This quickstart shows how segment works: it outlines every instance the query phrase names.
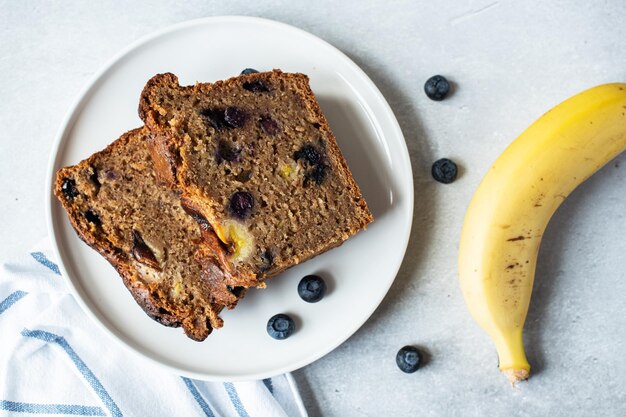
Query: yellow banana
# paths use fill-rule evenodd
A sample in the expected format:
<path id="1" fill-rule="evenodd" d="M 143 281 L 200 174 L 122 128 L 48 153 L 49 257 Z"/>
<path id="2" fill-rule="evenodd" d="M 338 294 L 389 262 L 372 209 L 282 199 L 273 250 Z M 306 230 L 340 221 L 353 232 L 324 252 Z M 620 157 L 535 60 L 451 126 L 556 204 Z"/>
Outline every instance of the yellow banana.
<path id="1" fill-rule="evenodd" d="M 561 103 L 546 113 L 520 135 L 496 160 L 476 191 L 467 211 L 460 240 L 459 259 L 460 282 L 465 300 L 473 317 L 489 335 L 495 344 L 499 359 L 499 367 L 512 382 L 527 379 L 530 373 L 530 366 L 525 355 L 522 339 L 522 332 L 530 300 L 540 242 L 549 220 L 558 207 L 575 188 L 626 148 L 626 84 L 614 83 L 591 88 Z"/>

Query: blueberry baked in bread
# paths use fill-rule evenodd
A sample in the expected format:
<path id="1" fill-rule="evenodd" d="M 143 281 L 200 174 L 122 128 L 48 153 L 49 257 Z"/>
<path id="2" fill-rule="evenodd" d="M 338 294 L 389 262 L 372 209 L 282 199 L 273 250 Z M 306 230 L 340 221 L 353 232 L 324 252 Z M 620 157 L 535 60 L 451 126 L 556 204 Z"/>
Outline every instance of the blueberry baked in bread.
<path id="1" fill-rule="evenodd" d="M 150 146 L 157 175 L 174 190 L 179 190 L 186 204 L 206 219 L 228 251 L 227 261 L 233 273 L 248 281 L 262 280 L 339 245 L 370 223 L 373 218 L 312 92 L 306 74 L 275 71 L 248 74 L 209 84 L 198 83 L 192 86 L 180 86 L 177 77 L 170 73 L 155 76 L 146 85 L 141 95 L 139 114 L 152 134 Z"/>
<path id="2" fill-rule="evenodd" d="M 187 336 L 195 340 L 204 340 L 214 328 L 222 327 L 222 320 L 218 314 L 224 307 L 232 308 L 243 295 L 246 287 L 264 285 L 252 280 L 245 280 L 233 275 L 226 264 L 227 249 L 219 240 L 206 220 L 191 207 L 187 207 L 177 192 L 159 184 L 153 169 L 152 159 L 147 148 L 149 133 L 144 127 L 126 133 L 106 148 L 74 166 L 63 168 L 57 172 L 54 192 L 66 211 L 71 223 L 81 239 L 105 257 L 117 270 L 134 298 L 150 317 L 167 326 L 182 326 Z"/>

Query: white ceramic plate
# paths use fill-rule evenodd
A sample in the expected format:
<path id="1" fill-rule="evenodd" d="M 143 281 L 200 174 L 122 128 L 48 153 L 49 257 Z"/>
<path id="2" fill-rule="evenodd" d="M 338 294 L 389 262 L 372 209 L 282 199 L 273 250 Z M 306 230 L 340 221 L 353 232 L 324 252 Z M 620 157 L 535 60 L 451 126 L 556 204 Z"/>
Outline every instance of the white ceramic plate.
<path id="1" fill-rule="evenodd" d="M 321 357 L 342 343 L 364 323 L 380 303 L 395 278 L 407 246 L 413 210 L 413 188 L 411 167 L 403 135 L 390 108 L 379 91 L 363 71 L 341 52 L 313 35 L 281 23 L 251 17 L 213 17 L 176 25 L 140 41 L 125 50 L 95 76 L 69 113 L 58 134 L 50 164 L 47 184 L 49 224 L 61 270 L 81 306 L 106 331 L 131 350 L 180 374 L 201 379 L 234 380 L 258 379 L 297 369 Z M 308 74 L 315 93 L 354 175 L 375 217 L 374 223 L 342 246 L 286 272 L 272 280 L 266 290 L 252 290 L 236 309 L 222 313 L 225 325 L 200 343 L 188 339 L 181 330 L 164 327 L 149 319 L 134 301 L 111 266 L 77 237 L 59 204 L 51 193 L 53 176 L 59 167 L 74 164 L 103 148 L 127 130 L 142 125 L 136 113 L 139 95 L 146 81 L 156 73 L 174 72 L 183 84 L 222 79 L 238 74 L 245 67 L 267 70 L 274 68 Z M 308 304 L 300 299 L 296 290 L 300 277 L 314 273 L 323 276 L 329 284 L 329 293 L 320 303 Z M 268 318 L 277 313 L 288 313 L 296 320 L 297 330 L 288 340 L 276 341 L 268 336 L 265 329 Z"/>

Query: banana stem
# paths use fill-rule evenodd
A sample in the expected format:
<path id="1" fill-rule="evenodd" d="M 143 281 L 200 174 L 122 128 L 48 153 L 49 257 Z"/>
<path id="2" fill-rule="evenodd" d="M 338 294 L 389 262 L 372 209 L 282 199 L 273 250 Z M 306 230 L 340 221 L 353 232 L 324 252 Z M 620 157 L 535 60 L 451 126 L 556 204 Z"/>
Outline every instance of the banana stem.
<path id="1" fill-rule="evenodd" d="M 499 361 L 499 368 L 507 377 L 512 384 L 527 379 L 530 375 L 530 365 L 527 360 L 523 347 L 522 334 L 522 329 L 515 331 L 511 334 L 497 339 L 496 345 Z"/>
<path id="2" fill-rule="evenodd" d="M 523 369 L 505 369 L 507 370 L 502 370 L 502 372 L 508 379 L 511 384 L 514 385 L 518 382 L 523 381 L 529 378 L 529 370 Z"/>

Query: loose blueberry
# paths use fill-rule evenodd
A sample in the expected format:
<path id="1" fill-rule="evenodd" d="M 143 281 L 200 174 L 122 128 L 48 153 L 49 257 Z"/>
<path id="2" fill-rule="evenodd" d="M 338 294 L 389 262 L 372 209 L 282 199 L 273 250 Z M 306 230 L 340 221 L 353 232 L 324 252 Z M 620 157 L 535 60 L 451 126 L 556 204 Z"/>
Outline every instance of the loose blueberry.
<path id="1" fill-rule="evenodd" d="M 225 140 L 220 140 L 218 144 L 217 151 L 217 159 L 218 163 L 224 160 L 230 162 L 237 160 L 242 150 Z"/>
<path id="2" fill-rule="evenodd" d="M 311 303 L 315 303 L 321 300 L 325 294 L 327 288 L 324 280 L 320 277 L 316 275 L 308 275 L 301 279 L 298 285 L 298 293 L 301 298 L 305 301 Z"/>
<path id="3" fill-rule="evenodd" d="M 79 194 L 76 188 L 76 184 L 74 180 L 73 179 L 65 178 L 61 186 L 61 189 L 66 198 L 66 199 L 71 200 Z"/>
<path id="4" fill-rule="evenodd" d="M 424 90 L 427 96 L 431 99 L 435 101 L 440 101 L 444 99 L 448 94 L 450 89 L 450 85 L 447 79 L 440 75 L 435 75 L 427 80 L 424 86 Z"/>
<path id="5" fill-rule="evenodd" d="M 232 127 L 236 128 L 240 128 L 244 126 L 247 119 L 247 114 L 242 110 L 236 107 L 230 107 L 226 108 L 224 112 L 224 119 L 226 123 Z"/>
<path id="6" fill-rule="evenodd" d="M 223 129 L 228 126 L 228 125 L 225 119 L 225 111 L 220 109 L 213 109 L 208 108 L 200 110 L 200 115 L 203 116 L 207 123 L 216 130 L 219 131 Z"/>
<path id="7" fill-rule="evenodd" d="M 458 171 L 457 166 L 452 160 L 446 158 L 442 158 L 434 162 L 432 166 L 431 173 L 434 179 L 439 182 L 445 184 L 452 183 L 456 179 Z"/>
<path id="8" fill-rule="evenodd" d="M 279 127 L 278 122 L 270 117 L 270 116 L 265 115 L 260 117 L 259 122 L 264 132 L 269 135 L 274 135 L 279 132 Z"/>
<path id="9" fill-rule="evenodd" d="M 282 340 L 288 338 L 294 332 L 295 328 L 294 322 L 292 318 L 285 314 L 277 314 L 269 319 L 267 326 L 267 331 L 269 335 L 273 338 L 278 340 Z"/>
<path id="10" fill-rule="evenodd" d="M 248 192 L 244 191 L 238 191 L 233 194 L 230 199 L 230 210 L 233 215 L 241 219 L 244 219 L 248 217 L 254 207 L 254 199 L 252 195 Z"/>
<path id="11" fill-rule="evenodd" d="M 400 370 L 406 373 L 412 373 L 418 370 L 422 360 L 422 356 L 420 351 L 416 348 L 412 346 L 405 346 L 399 350 L 396 356 L 396 363 Z"/>
<path id="12" fill-rule="evenodd" d="M 309 144 L 305 145 L 299 150 L 294 153 L 294 159 L 296 160 L 303 159 L 312 165 L 320 164 L 322 157 L 319 151 L 312 145 Z"/>
<path id="13" fill-rule="evenodd" d="M 255 69 L 251 68 L 245 68 L 245 69 L 241 71 L 241 75 L 250 75 L 248 74 L 258 73 L 259 71 Z"/>
<path id="14" fill-rule="evenodd" d="M 244 82 L 243 84 L 243 88 L 249 91 L 254 92 L 270 92 L 269 88 L 266 84 L 261 81 L 253 81 L 249 82 Z"/>

